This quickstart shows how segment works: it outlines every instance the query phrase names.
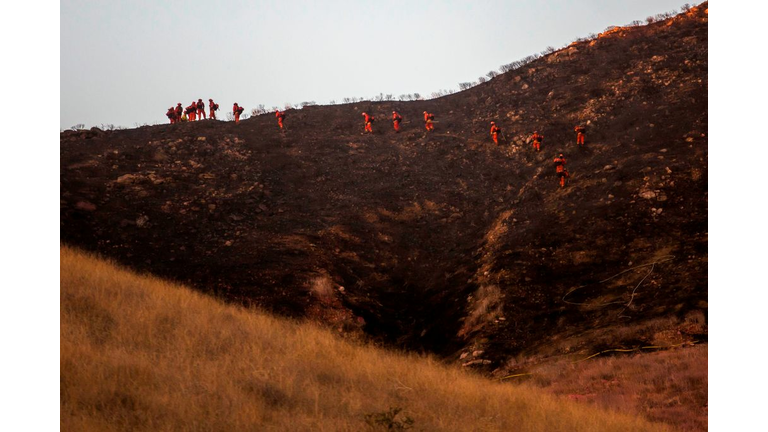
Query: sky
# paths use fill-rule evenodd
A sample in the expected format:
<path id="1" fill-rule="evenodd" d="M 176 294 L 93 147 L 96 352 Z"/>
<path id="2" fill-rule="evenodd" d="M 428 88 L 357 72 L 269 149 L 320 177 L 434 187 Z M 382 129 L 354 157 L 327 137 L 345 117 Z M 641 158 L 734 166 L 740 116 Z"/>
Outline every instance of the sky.
<path id="1" fill-rule="evenodd" d="M 166 122 L 165 111 L 180 102 L 187 107 L 193 100 L 213 98 L 227 112 L 236 101 L 248 111 L 261 103 L 268 108 L 309 101 L 325 104 L 348 97 L 372 97 L 380 93 L 396 95 L 414 93 L 428 95 L 441 89 L 458 89 L 458 82 L 475 81 L 490 71 L 551 46 L 556 48 L 612 25 L 622 25 L 681 7 L 683 0 L 588 0 L 577 2 L 565 0 L 525 1 L 273 1 L 181 1 L 61 0 L 60 9 L 60 129 L 67 129 L 77 124 L 131 127 Z"/>

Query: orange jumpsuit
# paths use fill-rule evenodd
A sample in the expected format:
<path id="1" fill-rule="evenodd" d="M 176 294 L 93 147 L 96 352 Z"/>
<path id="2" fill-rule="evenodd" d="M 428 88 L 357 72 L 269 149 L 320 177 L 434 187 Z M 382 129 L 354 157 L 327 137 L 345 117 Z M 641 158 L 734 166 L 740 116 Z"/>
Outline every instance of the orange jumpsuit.
<path id="1" fill-rule="evenodd" d="M 434 115 L 424 111 L 424 115 L 425 127 L 427 131 L 431 131 L 434 130 L 433 119 L 434 121 Z"/>
<path id="2" fill-rule="evenodd" d="M 210 114 L 209 118 L 214 120 L 216 119 L 215 112 L 218 108 L 217 104 L 214 103 L 212 99 L 209 99 L 209 108 Z"/>
<path id="3" fill-rule="evenodd" d="M 233 106 L 233 114 L 235 119 L 235 123 L 237 124 L 239 123 L 240 115 L 243 109 L 244 108 L 239 107 L 237 103 L 236 102 Z"/>
<path id="4" fill-rule="evenodd" d="M 205 106 L 203 101 L 201 100 L 203 99 L 199 99 L 196 105 L 197 109 L 197 115 L 198 119 L 204 119 L 206 118 L 205 109 L 204 111 Z"/>
<path id="5" fill-rule="evenodd" d="M 182 115 L 184 112 L 184 110 L 181 104 L 182 103 L 178 103 L 175 109 L 176 115 L 176 122 L 180 122 L 181 120 Z"/>
<path id="6" fill-rule="evenodd" d="M 559 182 L 561 188 L 565 186 L 565 179 L 569 176 L 565 168 L 566 160 L 563 156 L 559 156 L 554 158 L 554 163 L 556 168 L 556 172 L 559 178 Z"/>
<path id="7" fill-rule="evenodd" d="M 284 128 L 283 121 L 285 117 L 285 113 L 278 110 L 277 110 L 275 115 L 277 119 L 279 128 L 282 129 Z"/>
<path id="8" fill-rule="evenodd" d="M 536 133 L 535 133 L 531 136 L 532 144 L 533 148 L 537 151 L 540 151 L 540 146 L 543 139 L 543 135 Z"/>
<path id="9" fill-rule="evenodd" d="M 501 128 L 500 128 L 494 124 L 494 125 L 491 126 L 490 133 L 493 140 L 496 145 L 498 145 L 498 140 L 501 130 Z"/>
<path id="10" fill-rule="evenodd" d="M 577 126 L 573 129 L 577 132 L 577 145 L 584 145 L 585 137 L 585 131 L 586 131 L 584 126 Z"/>
<path id="11" fill-rule="evenodd" d="M 393 124 L 395 132 L 399 132 L 400 130 L 400 122 L 402 121 L 402 117 L 396 112 L 393 112 Z"/>
<path id="12" fill-rule="evenodd" d="M 189 106 L 185 110 L 188 116 L 189 121 L 195 121 L 196 119 L 196 112 L 197 108 L 195 102 L 193 102 L 193 104 Z"/>
<path id="13" fill-rule="evenodd" d="M 373 133 L 372 127 L 373 117 L 373 116 L 366 114 L 368 113 L 363 113 L 365 125 L 365 129 L 364 127 L 365 132 Z"/>

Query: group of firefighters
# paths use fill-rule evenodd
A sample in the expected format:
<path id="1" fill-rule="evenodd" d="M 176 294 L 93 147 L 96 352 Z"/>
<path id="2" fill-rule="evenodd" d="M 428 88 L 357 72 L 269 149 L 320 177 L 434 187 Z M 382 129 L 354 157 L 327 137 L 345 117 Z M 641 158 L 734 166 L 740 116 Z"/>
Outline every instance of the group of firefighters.
<path id="1" fill-rule="evenodd" d="M 169 108 L 166 114 L 172 124 L 180 122 L 202 120 L 206 118 L 205 105 L 201 98 L 184 109 L 179 102 L 176 107 Z M 566 180 L 570 175 L 565 167 L 566 160 L 562 152 L 553 160 L 561 189 L 565 186 Z M 495 122 L 491 121 L 490 135 L 494 143 L 498 146 L 499 140 L 504 138 L 502 130 Z M 535 130 L 529 140 L 532 144 L 533 150 L 540 152 L 544 136 Z M 578 125 L 573 129 L 577 133 L 576 140 L 577 146 L 583 147 L 585 142 L 586 128 L 582 125 Z M 423 115 L 426 132 L 434 131 L 434 114 L 424 110 Z M 363 112 L 364 128 L 364 133 L 373 133 L 373 123 L 375 119 L 373 115 Z M 396 111 L 392 111 L 392 120 L 395 133 L 400 133 L 403 117 Z M 285 131 L 284 121 L 286 113 L 276 108 L 275 114 L 280 130 Z M 244 108 L 234 102 L 233 108 L 234 122 L 238 124 Z M 209 118 L 215 120 L 215 114 L 219 107 L 213 100 L 209 98 Z"/>
<path id="2" fill-rule="evenodd" d="M 184 108 L 180 102 L 175 107 L 171 107 L 167 110 L 166 115 L 169 119 L 171 124 L 189 121 L 193 121 L 206 119 L 205 104 L 201 98 L 196 101 L 193 101 L 192 104 Z M 215 120 L 216 118 L 215 112 L 220 108 L 212 99 L 209 99 L 209 118 Z"/>
<path id="3" fill-rule="evenodd" d="M 565 187 L 566 179 L 570 176 L 565 166 L 566 160 L 562 152 L 554 158 L 554 163 L 559 182 L 561 188 Z M 494 143 L 498 146 L 500 137 L 503 139 L 502 129 L 493 121 L 491 121 L 490 135 Z M 533 149 L 537 152 L 541 152 L 541 146 L 544 136 L 535 130 L 529 140 L 532 144 Z M 584 147 L 586 132 L 586 127 L 582 125 L 578 125 L 573 129 L 577 133 L 576 140 L 577 146 Z M 374 116 L 363 111 L 362 115 L 364 119 L 364 133 L 373 133 L 373 128 Z M 434 130 L 434 114 L 424 111 L 423 113 L 424 117 L 425 129 L 429 132 Z M 396 111 L 392 111 L 392 120 L 395 133 L 400 133 L 400 124 L 404 118 Z M 281 129 L 283 120 L 279 120 Z"/>
<path id="4" fill-rule="evenodd" d="M 424 111 L 423 113 L 426 132 L 434 131 L 434 121 L 435 117 L 434 114 Z M 373 133 L 372 125 L 375 118 L 371 115 L 363 112 L 362 115 L 364 119 L 364 133 Z M 403 118 L 397 111 L 392 111 L 392 120 L 395 133 L 399 133 L 401 128 L 400 126 L 402 122 Z"/>
<path id="5" fill-rule="evenodd" d="M 553 160 L 561 189 L 565 187 L 566 179 L 570 176 L 565 166 L 566 160 L 562 152 Z M 498 146 L 500 138 L 503 138 L 502 129 L 493 121 L 491 121 L 490 135 L 494 143 Z M 541 152 L 541 146 L 544 136 L 537 131 L 535 131 L 528 141 L 532 143 L 533 150 L 537 152 Z M 586 127 L 582 125 L 578 125 L 573 129 L 577 133 L 576 140 L 577 146 L 584 147 L 586 132 Z M 363 112 L 364 122 L 364 133 L 373 133 L 372 125 L 375 117 L 367 113 Z M 423 111 L 425 127 L 428 132 L 434 130 L 434 114 Z M 401 115 L 396 111 L 392 111 L 392 120 L 395 133 L 400 133 L 400 125 L 403 119 Z"/>

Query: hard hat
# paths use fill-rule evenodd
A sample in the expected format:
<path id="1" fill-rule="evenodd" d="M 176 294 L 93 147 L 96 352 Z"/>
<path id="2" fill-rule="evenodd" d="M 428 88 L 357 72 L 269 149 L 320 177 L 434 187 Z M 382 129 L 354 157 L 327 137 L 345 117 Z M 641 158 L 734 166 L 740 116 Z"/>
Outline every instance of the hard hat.
<path id="1" fill-rule="evenodd" d="M 364 112 L 360 115 L 366 115 L 366 113 Z"/>
<path id="2" fill-rule="evenodd" d="M 491 121 L 491 124 L 493 125 L 496 123 L 493 121 Z"/>
<path id="3" fill-rule="evenodd" d="M 394 114 L 397 112 L 393 110 L 392 113 Z"/>
<path id="4" fill-rule="evenodd" d="M 425 115 L 427 112 L 428 111 L 424 111 Z"/>

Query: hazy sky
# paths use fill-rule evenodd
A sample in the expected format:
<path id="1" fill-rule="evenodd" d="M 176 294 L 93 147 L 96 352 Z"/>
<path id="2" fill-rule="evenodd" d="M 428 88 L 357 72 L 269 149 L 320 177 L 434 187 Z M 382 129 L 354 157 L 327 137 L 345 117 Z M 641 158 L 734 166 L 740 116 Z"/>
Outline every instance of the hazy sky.
<path id="1" fill-rule="evenodd" d="M 82 122 L 87 126 L 106 124 L 132 127 L 136 124 L 164 123 L 167 108 L 180 102 L 186 107 L 192 100 L 214 98 L 226 113 L 236 101 L 248 111 L 260 103 L 269 107 L 311 100 L 323 104 L 346 97 L 371 97 L 380 93 L 397 95 L 416 92 L 427 95 L 440 89 L 457 89 L 459 82 L 474 81 L 491 70 L 551 46 L 558 48 L 578 37 L 600 32 L 610 25 L 621 25 L 679 7 L 686 2 L 678 0 L 490 1 L 224 1 L 89 1 L 61 0 L 60 70 L 61 96 L 60 128 L 66 128 Z"/>

